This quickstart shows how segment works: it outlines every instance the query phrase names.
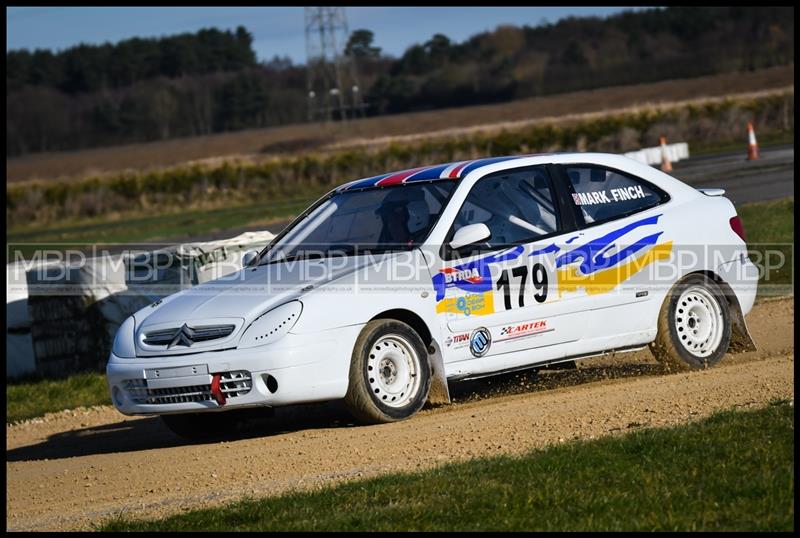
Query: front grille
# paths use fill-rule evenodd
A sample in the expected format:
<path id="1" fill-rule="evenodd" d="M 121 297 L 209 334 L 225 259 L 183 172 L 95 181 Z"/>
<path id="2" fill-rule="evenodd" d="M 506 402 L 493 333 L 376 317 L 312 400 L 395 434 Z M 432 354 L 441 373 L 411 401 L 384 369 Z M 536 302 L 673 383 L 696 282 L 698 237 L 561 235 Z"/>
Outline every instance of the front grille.
<path id="1" fill-rule="evenodd" d="M 131 400 L 138 404 L 167 404 L 193 402 L 214 401 L 210 384 L 163 388 L 155 389 L 147 387 L 146 379 L 131 379 L 123 382 L 123 386 L 130 396 Z M 220 381 L 220 388 L 227 398 L 233 398 L 245 395 L 252 389 L 252 381 L 250 373 L 246 371 L 235 371 L 222 374 Z"/>
<path id="2" fill-rule="evenodd" d="M 169 345 L 176 341 L 181 344 L 186 345 L 190 345 L 196 342 L 206 341 L 223 338 L 229 336 L 233 331 L 236 325 L 211 325 L 207 326 L 191 327 L 184 325 L 185 326 L 158 330 L 146 333 L 143 342 L 148 345 Z"/>

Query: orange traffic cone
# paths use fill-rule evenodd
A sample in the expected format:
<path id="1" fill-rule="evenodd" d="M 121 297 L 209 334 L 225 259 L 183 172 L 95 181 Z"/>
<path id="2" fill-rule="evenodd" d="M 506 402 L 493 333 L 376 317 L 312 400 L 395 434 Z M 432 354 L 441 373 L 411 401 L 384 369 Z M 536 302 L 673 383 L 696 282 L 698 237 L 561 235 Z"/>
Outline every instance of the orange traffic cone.
<path id="1" fill-rule="evenodd" d="M 663 135 L 660 139 L 661 152 L 662 156 L 661 169 L 664 172 L 671 172 L 673 169 L 670 161 L 668 156 L 666 144 L 666 139 Z"/>
<path id="2" fill-rule="evenodd" d="M 758 146 L 753 126 L 751 122 L 748 122 L 747 126 L 748 128 L 748 155 L 747 160 L 754 160 L 759 159 L 759 153 Z"/>

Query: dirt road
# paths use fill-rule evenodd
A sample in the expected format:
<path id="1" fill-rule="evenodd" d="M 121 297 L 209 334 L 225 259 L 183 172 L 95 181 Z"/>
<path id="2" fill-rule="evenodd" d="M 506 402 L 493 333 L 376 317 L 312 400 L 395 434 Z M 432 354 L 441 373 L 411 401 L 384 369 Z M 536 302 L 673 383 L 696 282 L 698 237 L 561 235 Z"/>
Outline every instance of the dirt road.
<path id="1" fill-rule="evenodd" d="M 759 303 L 747 319 L 760 351 L 726 357 L 718 367 L 707 371 L 667 375 L 647 351 L 582 361 L 576 369 L 523 373 L 452 385 L 455 404 L 425 411 L 407 422 L 367 427 L 353 427 L 339 403 L 280 409 L 273 420 L 255 425 L 236 441 L 188 445 L 169 433 L 156 418 L 128 418 L 107 407 L 65 412 L 7 427 L 7 527 L 11 530 L 60 530 L 84 528 L 120 512 L 136 517 L 155 517 L 232 500 L 247 494 L 262 496 L 392 472 L 420 469 L 455 460 L 523 451 L 576 438 L 592 438 L 640 428 L 684 423 L 723 409 L 759 407 L 774 399 L 793 399 L 794 388 L 793 298 Z"/>

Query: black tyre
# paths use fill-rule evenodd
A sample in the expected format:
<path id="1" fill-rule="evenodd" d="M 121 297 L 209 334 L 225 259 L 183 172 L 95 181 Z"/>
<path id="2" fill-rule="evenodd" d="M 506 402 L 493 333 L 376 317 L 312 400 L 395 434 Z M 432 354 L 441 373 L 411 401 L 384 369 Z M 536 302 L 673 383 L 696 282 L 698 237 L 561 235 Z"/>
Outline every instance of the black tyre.
<path id="1" fill-rule="evenodd" d="M 419 335 L 408 324 L 395 320 L 382 319 L 370 321 L 360 333 L 353 350 L 349 375 L 349 382 L 345 403 L 353 417 L 362 423 L 371 424 L 393 422 L 408 418 L 421 409 L 426 401 L 430 390 L 431 372 L 428 353 Z"/>
<path id="2" fill-rule="evenodd" d="M 722 359 L 730 344 L 732 328 L 728 304 L 721 289 L 713 280 L 702 274 L 693 274 L 687 276 L 674 285 L 667 296 L 659 314 L 657 338 L 649 346 L 656 359 L 673 371 L 702 369 L 713 367 Z"/>

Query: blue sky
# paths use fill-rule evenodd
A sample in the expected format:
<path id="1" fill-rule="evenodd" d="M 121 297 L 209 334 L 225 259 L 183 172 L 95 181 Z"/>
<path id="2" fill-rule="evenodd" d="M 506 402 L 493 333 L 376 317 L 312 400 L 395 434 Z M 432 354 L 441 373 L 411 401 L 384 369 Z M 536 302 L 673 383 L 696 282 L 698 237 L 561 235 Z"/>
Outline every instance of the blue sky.
<path id="1" fill-rule="evenodd" d="M 254 48 L 260 60 L 269 60 L 275 55 L 287 55 L 296 63 L 305 63 L 304 16 L 303 7 L 76 7 L 7 7 L 7 51 L 20 48 L 61 50 L 80 43 L 99 44 L 105 42 L 115 42 L 132 37 L 153 37 L 196 31 L 204 27 L 232 29 L 239 25 L 245 26 L 254 36 Z M 383 48 L 384 52 L 398 56 L 411 44 L 424 42 L 437 32 L 445 34 L 453 41 L 460 42 L 478 32 L 492 29 L 501 24 L 537 26 L 543 19 L 553 22 L 568 16 L 605 16 L 633 8 L 585 6 L 581 7 L 347 7 L 346 13 L 350 30 L 366 28 L 375 32 L 375 45 Z"/>

